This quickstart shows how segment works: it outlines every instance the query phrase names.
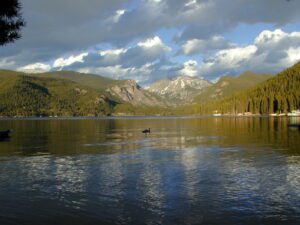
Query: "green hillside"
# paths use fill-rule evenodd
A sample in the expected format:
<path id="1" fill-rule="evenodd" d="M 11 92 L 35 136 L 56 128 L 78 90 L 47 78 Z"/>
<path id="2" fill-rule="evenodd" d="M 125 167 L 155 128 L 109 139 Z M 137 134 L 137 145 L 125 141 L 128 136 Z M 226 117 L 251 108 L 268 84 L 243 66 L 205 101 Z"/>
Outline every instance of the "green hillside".
<path id="1" fill-rule="evenodd" d="M 266 114 L 280 112 L 289 112 L 295 109 L 300 109 L 300 63 L 298 63 L 293 66 L 283 71 L 276 76 L 271 78 L 255 87 L 249 89 L 219 100 L 201 104 L 196 104 L 187 108 L 182 109 L 182 113 L 189 111 L 190 113 L 209 114 L 216 110 L 222 113 L 227 113 L 231 114 L 238 113 L 251 112 L 257 114 Z"/>
<path id="2" fill-rule="evenodd" d="M 86 86 L 67 80 L 41 77 L 41 78 L 29 76 L 18 73 L 10 72 L 6 73 L 2 71 L 0 75 L 0 116 L 30 116 L 49 115 L 68 116 L 99 115 L 105 115 L 110 114 L 115 103 L 109 100 L 98 91 Z"/>
<path id="3" fill-rule="evenodd" d="M 209 87 L 207 90 L 197 97 L 198 103 L 190 105 L 183 105 L 179 107 L 168 107 L 151 105 L 146 106 L 143 102 L 134 105 L 129 102 L 123 101 L 117 98 L 126 96 L 131 99 L 131 94 L 138 99 L 144 98 L 145 92 L 140 93 L 138 90 L 132 91 L 132 86 L 128 85 L 125 81 L 117 81 L 99 76 L 68 71 L 38 74 L 27 74 L 19 72 L 0 70 L 0 116 L 93 116 L 114 114 L 115 115 L 177 115 L 200 114 L 211 114 L 216 110 L 224 114 L 229 114 L 249 112 L 263 114 L 267 114 L 275 112 L 287 112 L 300 108 L 300 63 L 299 63 L 271 78 L 271 75 L 263 74 L 255 74 L 248 72 L 241 75 L 235 78 L 226 76 L 220 79 L 213 87 Z M 120 89 L 116 89 L 122 94 L 118 97 L 111 96 L 105 90 L 116 86 L 113 85 L 118 85 Z M 212 97 L 219 88 L 223 94 Z"/>
<path id="4" fill-rule="evenodd" d="M 205 102 L 217 100 L 224 97 L 229 96 L 235 93 L 255 86 L 268 79 L 272 77 L 272 75 L 268 74 L 257 74 L 250 72 L 246 72 L 236 77 L 228 76 L 221 77 L 219 81 L 215 84 L 214 85 L 207 88 L 200 94 L 194 98 L 194 102 L 202 103 Z"/>
<path id="5" fill-rule="evenodd" d="M 88 74 L 75 72 L 73 71 L 57 71 L 55 72 L 44 73 L 38 74 L 34 74 L 31 76 L 50 78 L 55 78 L 69 80 L 88 87 L 98 90 L 102 91 L 106 89 L 107 87 L 115 84 L 121 81 L 119 81 L 111 79 L 98 75 Z"/>
<path id="6" fill-rule="evenodd" d="M 40 78 L 54 78 L 67 80 L 75 82 L 81 85 L 83 85 L 94 89 L 102 91 L 106 89 L 108 87 L 115 84 L 121 83 L 124 81 L 120 80 L 115 80 L 105 77 L 98 75 L 82 73 L 71 71 L 53 71 L 55 72 L 39 73 L 31 73 L 30 76 Z M 5 77 L 13 75 L 27 75 L 29 74 L 15 71 L 4 70 L 0 70 L 0 75 Z"/>

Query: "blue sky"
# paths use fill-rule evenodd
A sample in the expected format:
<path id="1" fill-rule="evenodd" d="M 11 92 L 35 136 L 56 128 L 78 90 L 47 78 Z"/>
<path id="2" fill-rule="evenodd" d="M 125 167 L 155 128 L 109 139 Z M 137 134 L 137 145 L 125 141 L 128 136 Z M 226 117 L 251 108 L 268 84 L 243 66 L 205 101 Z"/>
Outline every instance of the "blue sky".
<path id="1" fill-rule="evenodd" d="M 28 25 L 22 30 L 23 38 L 14 43 L 2 47 L 0 53 L 0 68 L 16 70 L 32 73 L 59 70 L 71 70 L 87 73 L 93 73 L 117 79 L 134 79 L 143 85 L 148 85 L 153 82 L 160 79 L 182 75 L 202 77 L 209 80 L 215 80 L 226 74 L 236 75 L 249 70 L 261 73 L 276 73 L 300 60 L 300 1 L 295 0 L 184 0 L 91 0 L 87 1 L 83 0 L 22 0 L 22 14 Z"/>

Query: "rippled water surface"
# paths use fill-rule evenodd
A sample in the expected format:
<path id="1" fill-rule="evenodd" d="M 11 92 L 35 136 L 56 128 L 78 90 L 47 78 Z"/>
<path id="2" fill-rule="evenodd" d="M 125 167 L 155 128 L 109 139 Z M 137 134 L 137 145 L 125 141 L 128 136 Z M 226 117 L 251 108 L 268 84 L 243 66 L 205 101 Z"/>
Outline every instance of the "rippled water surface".
<path id="1" fill-rule="evenodd" d="M 201 224 L 299 224 L 300 218 L 300 130 L 287 127 L 287 123 L 300 123 L 299 119 L 277 118 L 122 118 L 117 119 L 35 120 L 0 120 L 0 131 L 9 128 L 14 131 L 10 140 L 0 140 L 0 224 L 32 225 L 39 224 Z M 146 136 L 140 132 L 147 128 L 151 128 L 151 134 Z"/>

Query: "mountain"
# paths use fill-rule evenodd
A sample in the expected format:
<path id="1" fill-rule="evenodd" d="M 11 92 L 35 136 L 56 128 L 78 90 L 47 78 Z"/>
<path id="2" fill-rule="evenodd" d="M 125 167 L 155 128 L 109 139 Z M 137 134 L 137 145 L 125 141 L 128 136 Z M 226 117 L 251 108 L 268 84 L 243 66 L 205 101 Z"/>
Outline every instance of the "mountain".
<path id="1" fill-rule="evenodd" d="M 121 102 L 126 102 L 135 105 L 155 105 L 159 106 L 166 105 L 160 97 L 145 90 L 138 85 L 135 81 L 131 80 L 115 80 L 98 75 L 81 73 L 72 71 L 54 71 L 56 72 L 40 73 L 30 74 L 31 77 L 42 78 L 51 78 L 62 79 L 67 81 L 71 81 L 98 91 L 106 96 L 110 96 L 114 101 Z M 8 74 L 29 75 L 24 73 L 11 71 L 0 70 L 0 75 Z"/>
<path id="2" fill-rule="evenodd" d="M 82 73 L 71 71 L 56 71 L 54 72 L 31 74 L 30 75 L 35 77 L 54 78 L 62 79 L 72 81 L 91 88 L 98 90 L 103 91 L 109 86 L 122 82 L 122 81 L 115 80 L 98 75 Z"/>
<path id="3" fill-rule="evenodd" d="M 98 90 L 102 91 L 106 89 L 107 87 L 108 86 L 120 82 L 120 81 L 108 78 L 98 75 L 81 73 L 72 71 L 58 71 L 43 73 L 31 73 L 29 74 L 21 72 L 5 70 L 0 70 L 0 75 L 4 76 L 11 75 L 23 75 L 25 76 L 30 75 L 31 77 L 44 78 L 53 78 L 62 79 L 75 82 L 88 87 Z"/>
<path id="4" fill-rule="evenodd" d="M 47 73 L 33 74 L 28 74 L 14 71 L 0 70 L 0 116 L 23 116 L 52 115 L 72 116 L 73 115 L 79 116 L 84 115 L 103 115 L 112 114 L 114 110 L 121 113 L 123 109 L 125 113 L 129 113 L 134 110 L 140 113 L 146 112 L 151 106 L 155 112 L 158 107 L 164 107 L 167 105 L 161 97 L 142 88 L 134 80 L 115 80 L 96 75 L 79 73 L 70 71 L 63 71 Z"/>
<path id="5" fill-rule="evenodd" d="M 129 103 L 135 106 L 164 106 L 166 105 L 162 99 L 158 96 L 143 89 L 133 80 L 126 80 L 121 83 L 117 83 L 107 88 L 106 91 L 112 99 L 120 99 L 124 104 L 124 102 Z"/>
<path id="6" fill-rule="evenodd" d="M 154 105 L 157 106 L 161 106 L 165 105 L 162 99 L 155 95 L 145 90 L 138 85 L 135 81 L 131 80 L 115 80 L 98 75 L 81 73 L 76 72 L 72 71 L 58 71 L 56 72 L 52 72 L 39 74 L 35 74 L 34 76 L 41 77 L 52 78 L 56 78 L 68 80 L 81 84 L 99 91 L 106 96 L 108 96 L 112 99 L 117 102 L 124 103 L 128 103 L 134 105 L 143 105 L 150 106 Z"/>
<path id="7" fill-rule="evenodd" d="M 160 80 L 151 85 L 148 90 L 153 93 L 155 93 L 167 99 L 172 101 L 183 102 L 192 101 L 195 95 L 199 94 L 200 93 L 212 85 L 209 81 L 200 78 L 194 77 L 184 76 L 180 76 L 172 79 L 168 79 Z"/>
<path id="8" fill-rule="evenodd" d="M 215 85 L 202 79 L 182 76 L 174 79 L 168 79 L 157 82 L 146 91 L 133 80 L 115 80 L 91 74 L 83 74 L 70 71 L 55 72 L 38 74 L 27 74 L 19 72 L 0 70 L 0 116 L 38 116 L 42 115 L 75 116 L 121 115 L 158 115 L 193 114 L 210 114 L 216 110 L 228 114 L 248 112 L 264 114 L 275 112 L 286 112 L 300 108 L 300 62 L 275 76 L 247 72 L 237 77 L 223 76 Z M 194 98 L 198 102 L 191 102 Z"/>
<path id="9" fill-rule="evenodd" d="M 116 103 L 108 98 L 100 92 L 83 85 L 67 80 L 54 78 L 34 77 L 19 73 L 0 71 L 0 116 L 28 116 L 51 115 L 74 116 L 93 115 L 105 115 L 110 114 Z"/>
<path id="10" fill-rule="evenodd" d="M 214 111 L 217 110 L 222 113 L 232 114 L 250 112 L 256 114 L 265 114 L 283 112 L 290 112 L 293 110 L 300 108 L 300 62 L 281 72 L 275 76 L 249 89 L 241 91 L 230 96 L 214 101 L 195 105 L 190 107 L 190 110 L 195 113 L 204 114 L 210 114 Z"/>
<path id="11" fill-rule="evenodd" d="M 228 76 L 224 76 L 220 78 L 218 82 L 211 86 L 207 88 L 202 92 L 194 98 L 194 102 L 206 102 L 220 99 L 224 97 L 229 96 L 237 92 L 251 88 L 272 77 L 274 75 L 268 74 L 257 74 L 248 71 L 236 77 Z"/>

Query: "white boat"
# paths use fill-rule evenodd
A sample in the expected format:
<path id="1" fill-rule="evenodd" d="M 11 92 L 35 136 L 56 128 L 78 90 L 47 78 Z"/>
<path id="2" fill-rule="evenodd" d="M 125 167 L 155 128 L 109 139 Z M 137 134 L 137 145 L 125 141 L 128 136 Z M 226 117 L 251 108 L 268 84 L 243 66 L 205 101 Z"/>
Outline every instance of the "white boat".
<path id="1" fill-rule="evenodd" d="M 288 116 L 297 117 L 295 116 L 300 116 L 300 110 L 292 110 L 292 112 L 287 114 Z"/>

